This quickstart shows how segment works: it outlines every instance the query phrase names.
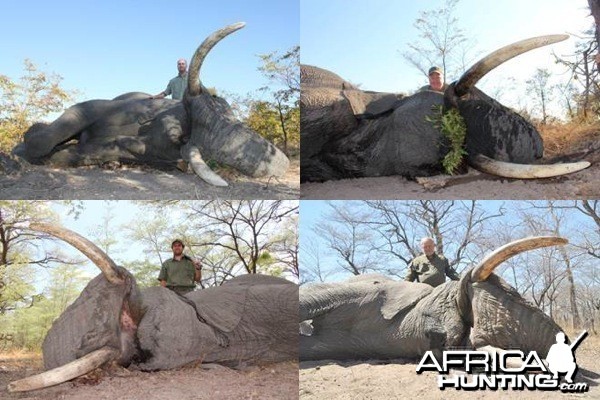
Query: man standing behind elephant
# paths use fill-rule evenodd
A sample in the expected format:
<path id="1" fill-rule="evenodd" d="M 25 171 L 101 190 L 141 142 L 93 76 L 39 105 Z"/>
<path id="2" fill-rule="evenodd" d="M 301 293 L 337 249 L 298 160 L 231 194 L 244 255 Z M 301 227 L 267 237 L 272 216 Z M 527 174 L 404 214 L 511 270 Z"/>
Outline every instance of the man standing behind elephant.
<path id="1" fill-rule="evenodd" d="M 420 88 L 419 91 L 427 91 L 425 90 L 440 92 L 444 92 L 448 85 L 444 81 L 444 72 L 440 67 L 434 66 L 428 70 L 429 85 L 426 85 Z"/>
<path id="2" fill-rule="evenodd" d="M 183 99 L 184 92 L 187 87 L 188 74 L 187 71 L 187 63 L 185 59 L 179 59 L 177 62 L 178 76 L 170 80 L 168 84 L 166 89 L 160 93 L 151 97 L 151 99 L 161 99 L 169 95 L 172 95 L 172 99 L 179 100 Z"/>
<path id="3" fill-rule="evenodd" d="M 429 237 L 424 237 L 420 243 L 423 254 L 415 258 L 410 262 L 405 280 L 410 282 L 415 281 L 428 284 L 434 287 L 441 285 L 445 282 L 445 276 L 447 276 L 452 280 L 459 280 L 459 275 L 450 267 L 447 259 L 443 256 L 438 255 L 435 251 L 435 247 L 434 240 Z"/>
<path id="4" fill-rule="evenodd" d="M 182 254 L 185 246 L 181 240 L 177 239 L 172 242 L 171 246 L 173 253 L 173 258 L 165 261 L 162 265 L 158 279 L 162 287 L 166 287 L 181 295 L 184 295 L 194 290 L 195 286 L 195 282 L 201 281 L 201 266 L 200 262 L 192 260 L 188 255 Z"/>

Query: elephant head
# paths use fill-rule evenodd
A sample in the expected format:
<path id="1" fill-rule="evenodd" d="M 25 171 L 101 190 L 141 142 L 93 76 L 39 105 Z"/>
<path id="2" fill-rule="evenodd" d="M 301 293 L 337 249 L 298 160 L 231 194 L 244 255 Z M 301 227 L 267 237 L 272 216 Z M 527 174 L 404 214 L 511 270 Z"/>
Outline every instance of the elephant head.
<path id="1" fill-rule="evenodd" d="M 469 161 L 474 167 L 499 176 L 524 179 L 555 176 L 589 167 L 589 162 L 582 162 L 549 166 L 528 165 L 543 155 L 543 141 L 534 126 L 519 115 L 483 93 L 474 86 L 483 76 L 507 60 L 532 49 L 566 39 L 567 35 L 552 35 L 517 42 L 488 55 L 468 69 L 458 81 L 450 85 L 443 94 L 431 91 L 423 91 L 410 96 L 364 91 L 358 89 L 331 72 L 312 66 L 302 66 L 301 125 L 301 180 L 318 181 L 354 177 L 391 175 L 396 174 L 408 176 L 430 175 L 441 172 L 442 160 L 449 150 L 448 142 L 430 120 L 433 115 L 432 106 L 443 107 L 444 113 L 456 108 L 466 124 L 466 149 Z"/>
<path id="2" fill-rule="evenodd" d="M 242 362 L 252 363 L 285 361 L 297 359 L 296 327 L 298 298 L 298 285 L 281 278 L 255 275 L 236 277 L 221 286 L 192 292 L 183 297 L 164 287 L 152 287 L 139 290 L 133 276 L 123 268 L 116 266 L 112 259 L 94 244 L 76 233 L 56 225 L 37 223 L 22 227 L 48 233 L 74 246 L 90 259 L 103 272 L 89 283 L 80 295 L 53 324 L 43 343 L 44 366 L 48 371 L 9 384 L 8 391 L 27 391 L 55 385 L 80 376 L 110 361 L 126 366 L 133 364 L 145 371 L 171 369 L 196 361 L 231 364 Z"/>
<path id="3" fill-rule="evenodd" d="M 342 283 L 321 284 L 300 288 L 300 320 L 306 333 L 306 321 L 312 320 L 312 331 L 309 336 L 303 335 L 300 340 L 300 359 L 338 359 L 420 357 L 427 351 L 439 352 L 450 347 L 472 347 L 492 352 L 508 349 L 519 349 L 525 352 L 534 350 L 545 357 L 560 327 L 540 310 L 530 304 L 514 289 L 493 273 L 494 269 L 507 258 L 524 251 L 547 246 L 562 245 L 566 243 L 565 239 L 554 237 L 534 237 L 515 241 L 497 249 L 464 274 L 459 281 L 449 281 L 435 288 L 422 283 L 398 282 L 382 276 L 365 275 Z"/>
<path id="4" fill-rule="evenodd" d="M 247 175 L 255 177 L 275 175 L 279 175 L 289 167 L 289 161 L 285 155 L 268 141 L 235 119 L 230 107 L 226 101 L 210 94 L 202 84 L 200 78 L 200 72 L 204 59 L 213 46 L 226 36 L 244 27 L 245 23 L 236 23 L 228 26 L 212 34 L 198 48 L 191 59 L 188 81 L 188 86 L 184 100 L 184 105 L 190 119 L 191 138 L 182 151 L 196 173 L 204 179 L 216 185 L 222 185 L 220 178 L 207 167 L 202 158 L 206 157 L 214 159 L 224 164 L 232 166 Z"/>

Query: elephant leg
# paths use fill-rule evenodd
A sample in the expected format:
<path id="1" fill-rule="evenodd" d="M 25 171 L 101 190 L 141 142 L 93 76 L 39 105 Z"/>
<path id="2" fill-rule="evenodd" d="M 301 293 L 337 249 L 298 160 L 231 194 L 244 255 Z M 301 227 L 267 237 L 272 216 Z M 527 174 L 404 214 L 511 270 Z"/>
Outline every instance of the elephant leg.
<path id="1" fill-rule="evenodd" d="M 320 336 L 300 336 L 299 357 L 301 361 L 311 360 L 332 359 L 338 359 L 342 356 L 339 351 L 338 346 L 340 343 L 328 339 L 328 338 Z"/>
<path id="2" fill-rule="evenodd" d="M 36 126 L 24 134 L 25 154 L 26 158 L 30 160 L 38 159 L 48 155 L 54 151 L 55 147 L 75 137 L 87 127 L 95 122 L 108 108 L 110 101 L 102 100 L 94 100 L 82 103 L 71 107 L 64 112 L 59 118 L 49 125 L 45 126 Z"/>
<path id="3" fill-rule="evenodd" d="M 52 154 L 48 159 L 47 164 L 60 167 L 71 167 L 97 165 L 112 161 L 135 162 L 143 159 L 146 149 L 146 145 L 143 138 L 125 137 L 119 137 L 108 143 L 101 144 L 89 142 L 83 145 L 79 145 L 75 144 L 66 146 Z"/>

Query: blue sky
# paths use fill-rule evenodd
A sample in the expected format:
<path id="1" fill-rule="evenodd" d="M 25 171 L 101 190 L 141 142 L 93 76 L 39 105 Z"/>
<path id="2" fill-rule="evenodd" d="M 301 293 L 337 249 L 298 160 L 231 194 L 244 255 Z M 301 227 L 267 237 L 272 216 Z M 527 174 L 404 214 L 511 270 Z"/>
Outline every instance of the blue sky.
<path id="1" fill-rule="evenodd" d="M 410 92 L 427 83 L 427 78 L 405 61 L 401 55 L 409 43 L 415 42 L 418 38 L 418 32 L 413 25 L 422 10 L 433 10 L 445 3 L 441 0 L 374 0 L 370 1 L 320 0 L 301 0 L 301 59 L 303 63 L 315 65 L 331 70 L 347 80 L 361 84 L 363 89 L 393 92 Z M 587 6 L 587 0 L 506 0 L 500 1 L 460 0 L 457 7 L 459 23 L 469 38 L 474 40 L 478 58 L 508 44 L 531 37 L 549 34 L 578 33 L 591 26 L 592 21 Z M 553 49 L 559 54 L 568 53 L 576 40 L 572 37 L 568 41 L 533 51 L 509 61 L 484 78 L 478 86 L 484 90 L 491 91 L 493 86 L 506 84 L 506 77 L 512 77 L 524 80 L 532 75 L 536 68 L 554 68 L 554 61 L 550 54 Z M 517 92 L 507 95 L 511 101 L 502 100 L 514 106 L 518 104 L 523 93 Z M 454 80 L 459 77 L 448 77 Z"/>
<path id="2" fill-rule="evenodd" d="M 28 57 L 43 71 L 62 75 L 64 88 L 80 90 L 79 101 L 97 98 L 111 98 L 128 91 L 141 91 L 156 94 L 163 90 L 170 79 L 177 75 L 176 62 L 178 58 L 190 59 L 197 46 L 214 31 L 235 22 L 246 22 L 246 27 L 226 38 L 213 49 L 205 61 L 201 74 L 204 85 L 243 95 L 266 84 L 266 80 L 257 69 L 261 63 L 257 55 L 269 53 L 277 50 L 281 53 L 299 43 L 299 5 L 297 1 L 263 0 L 240 1 L 230 0 L 210 1 L 206 0 L 154 1 L 128 0 L 82 1 L 76 2 L 63 0 L 43 1 L 25 1 L 3 0 L 0 30 L 0 73 L 15 79 L 23 75 L 23 60 Z"/>

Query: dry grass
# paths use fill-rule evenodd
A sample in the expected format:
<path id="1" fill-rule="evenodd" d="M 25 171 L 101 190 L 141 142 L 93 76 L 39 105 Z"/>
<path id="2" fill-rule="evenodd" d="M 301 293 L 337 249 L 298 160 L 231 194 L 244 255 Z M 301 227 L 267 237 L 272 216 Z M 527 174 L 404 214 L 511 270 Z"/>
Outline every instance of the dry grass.
<path id="1" fill-rule="evenodd" d="M 588 123 L 571 123 L 562 124 L 554 124 L 539 126 L 537 127 L 541 134 L 544 141 L 545 157 L 548 158 L 579 152 L 590 151 L 590 147 L 600 142 L 600 122 Z"/>
<path id="2" fill-rule="evenodd" d="M 11 350 L 0 352 L 0 362 L 7 361 L 16 361 L 26 359 L 28 360 L 39 359 L 41 360 L 42 356 L 41 351 L 37 351 L 37 352 L 20 349 L 11 349 Z"/>

